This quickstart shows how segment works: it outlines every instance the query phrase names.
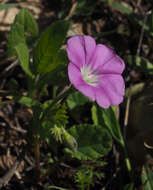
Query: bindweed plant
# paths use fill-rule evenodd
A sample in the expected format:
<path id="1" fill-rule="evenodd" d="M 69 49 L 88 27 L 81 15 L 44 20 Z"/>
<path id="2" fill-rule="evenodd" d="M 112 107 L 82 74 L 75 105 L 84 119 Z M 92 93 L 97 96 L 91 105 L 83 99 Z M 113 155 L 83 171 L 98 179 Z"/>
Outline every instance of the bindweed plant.
<path id="1" fill-rule="evenodd" d="M 112 137 L 121 145 L 126 157 L 126 164 L 129 172 L 131 173 L 131 166 L 126 151 L 126 147 L 124 141 L 116 115 L 116 107 L 122 102 L 125 91 L 125 87 L 122 73 L 125 67 L 124 61 L 110 48 L 101 44 L 97 44 L 92 37 L 84 35 L 81 36 L 77 35 L 72 37 L 67 40 L 67 33 L 71 23 L 67 20 L 62 20 L 55 22 L 50 26 L 45 29 L 43 33 L 39 36 L 39 32 L 37 24 L 31 13 L 27 10 L 23 8 L 16 16 L 14 22 L 11 27 L 8 38 L 8 52 L 11 58 L 17 60 L 22 68 L 26 75 L 26 79 L 27 93 L 22 93 L 17 91 L 18 87 L 12 88 L 11 95 L 16 102 L 25 106 L 30 110 L 31 116 L 29 120 L 29 127 L 26 129 L 29 143 L 33 145 L 37 169 L 41 170 L 40 163 L 41 156 L 40 147 L 40 143 L 45 142 L 53 149 L 57 151 L 58 144 L 62 144 L 64 154 L 81 161 L 85 160 L 89 160 L 95 163 L 108 154 L 112 147 Z M 81 170 L 77 173 L 76 181 L 79 185 L 80 189 L 86 189 L 86 182 L 88 190 L 93 181 L 93 175 L 98 175 L 89 170 L 89 181 L 83 181 L 87 174 Z M 89 106 L 89 114 L 92 116 L 90 121 L 83 119 L 83 113 L 85 112 L 84 105 Z M 69 113 L 75 122 L 70 122 L 68 118 Z M 52 164 L 54 164 L 54 158 L 52 158 Z M 48 88 L 50 88 L 50 92 L 48 95 Z M 65 42 L 67 45 L 65 49 Z M 72 87 L 73 85 L 77 90 Z"/>

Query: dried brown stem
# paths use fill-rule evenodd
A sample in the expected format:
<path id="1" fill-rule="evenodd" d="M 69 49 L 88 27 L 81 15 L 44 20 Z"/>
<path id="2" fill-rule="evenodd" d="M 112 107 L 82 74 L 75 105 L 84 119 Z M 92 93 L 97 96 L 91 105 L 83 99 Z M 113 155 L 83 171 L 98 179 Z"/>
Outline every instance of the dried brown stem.
<path id="1" fill-rule="evenodd" d="M 72 0 L 74 1 L 71 3 L 73 3 L 68 15 L 65 19 L 65 20 L 69 20 L 72 16 L 77 6 L 78 2 L 76 0 Z"/>
<path id="2" fill-rule="evenodd" d="M 0 178 L 0 188 L 8 184 L 8 183 L 11 179 L 17 170 L 18 167 L 20 163 L 19 159 L 18 161 L 17 159 L 13 165 L 9 170 L 4 176 Z"/>

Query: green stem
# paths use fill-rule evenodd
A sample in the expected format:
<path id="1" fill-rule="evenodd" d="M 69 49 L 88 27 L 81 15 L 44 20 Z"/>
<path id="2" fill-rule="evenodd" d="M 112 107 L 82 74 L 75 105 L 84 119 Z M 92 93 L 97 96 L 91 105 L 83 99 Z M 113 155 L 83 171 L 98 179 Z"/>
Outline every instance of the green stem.
<path id="1" fill-rule="evenodd" d="M 117 125 L 117 128 L 120 139 L 120 143 L 124 152 L 125 156 L 125 160 L 127 168 L 129 172 L 130 174 L 132 170 L 130 160 L 129 161 L 127 150 L 123 136 L 121 132 L 120 127 L 121 126 Z"/>
<path id="2" fill-rule="evenodd" d="M 132 182 L 133 180 L 133 176 L 131 164 L 128 156 L 127 149 L 123 136 L 121 132 L 120 126 L 118 123 L 117 128 L 120 140 L 120 143 L 122 147 L 125 157 L 125 161 L 127 169 L 129 173 L 131 180 Z"/>

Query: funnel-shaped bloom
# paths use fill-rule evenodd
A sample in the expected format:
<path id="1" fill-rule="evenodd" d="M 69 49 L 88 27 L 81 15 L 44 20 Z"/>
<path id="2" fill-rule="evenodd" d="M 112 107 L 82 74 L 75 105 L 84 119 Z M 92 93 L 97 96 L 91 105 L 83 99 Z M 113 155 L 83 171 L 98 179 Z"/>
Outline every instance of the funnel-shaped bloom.
<path id="1" fill-rule="evenodd" d="M 121 75 L 125 67 L 124 62 L 118 55 L 116 55 L 114 51 L 106 46 L 101 44 L 96 45 L 95 41 L 92 37 L 84 35 L 82 36 L 78 35 L 70 38 L 67 43 L 67 48 L 66 48 L 68 56 L 70 62 L 68 66 L 68 74 L 70 82 L 74 85 L 74 87 L 84 94 L 84 95 L 97 102 L 102 108 L 107 108 L 111 105 L 116 105 L 120 104 L 123 100 L 123 96 L 125 92 L 125 86 L 124 81 Z"/>

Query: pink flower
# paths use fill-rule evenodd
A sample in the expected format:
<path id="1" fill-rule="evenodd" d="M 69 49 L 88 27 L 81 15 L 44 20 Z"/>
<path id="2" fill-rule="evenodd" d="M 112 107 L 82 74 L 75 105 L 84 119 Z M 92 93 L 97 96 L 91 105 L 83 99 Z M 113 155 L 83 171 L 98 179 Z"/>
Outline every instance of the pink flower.
<path id="1" fill-rule="evenodd" d="M 123 100 L 123 96 L 125 92 L 125 86 L 124 81 L 121 75 L 125 67 L 124 61 L 117 55 L 116 55 L 114 51 L 106 46 L 101 44 L 96 45 L 95 40 L 91 37 L 86 35 L 80 36 L 82 35 L 78 35 L 70 38 L 67 43 L 67 48 L 66 48 L 68 56 L 70 62 L 68 66 L 68 74 L 70 82 L 74 85 L 74 87 L 84 94 L 84 95 L 97 102 L 102 108 L 107 108 L 111 105 L 119 105 Z"/>

